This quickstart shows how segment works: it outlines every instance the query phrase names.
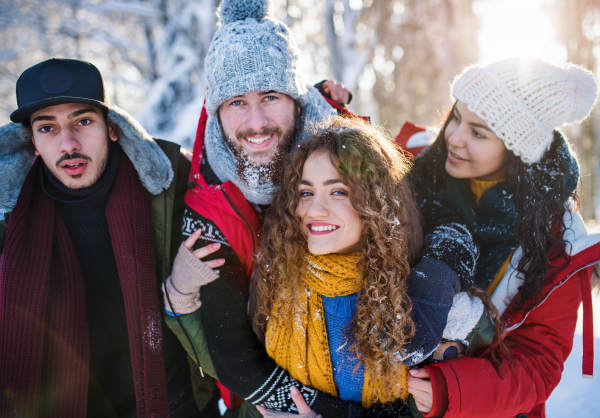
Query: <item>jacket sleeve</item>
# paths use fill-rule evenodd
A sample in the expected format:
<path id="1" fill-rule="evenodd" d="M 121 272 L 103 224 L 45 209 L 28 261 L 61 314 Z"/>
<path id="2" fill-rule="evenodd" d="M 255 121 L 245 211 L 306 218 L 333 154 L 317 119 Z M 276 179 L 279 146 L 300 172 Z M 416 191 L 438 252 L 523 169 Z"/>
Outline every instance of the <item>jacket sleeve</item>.
<path id="1" fill-rule="evenodd" d="M 204 374 L 207 374 L 216 379 L 218 379 L 207 347 L 203 329 L 199 309 L 189 314 L 181 315 L 177 317 L 169 315 L 165 316 L 166 323 L 175 334 L 190 357 L 194 362 L 198 362 Z M 182 327 L 186 330 L 187 336 L 185 334 Z"/>
<path id="2" fill-rule="evenodd" d="M 578 308 L 581 301 L 580 276 L 576 274 L 559 287 L 555 289 L 541 305 L 531 311 L 522 325 L 509 333 L 506 338 L 512 359 L 499 367 L 495 367 L 488 358 L 475 358 L 467 357 L 441 362 L 426 366 L 427 369 L 438 368 L 443 373 L 430 373 L 432 380 L 434 403 L 443 398 L 443 394 L 436 393 L 436 388 L 448 387 L 448 407 L 444 417 L 481 417 L 498 418 L 528 413 L 545 402 L 560 380 L 565 361 L 571 352 Z M 429 417 L 434 415 L 423 415 Z"/>

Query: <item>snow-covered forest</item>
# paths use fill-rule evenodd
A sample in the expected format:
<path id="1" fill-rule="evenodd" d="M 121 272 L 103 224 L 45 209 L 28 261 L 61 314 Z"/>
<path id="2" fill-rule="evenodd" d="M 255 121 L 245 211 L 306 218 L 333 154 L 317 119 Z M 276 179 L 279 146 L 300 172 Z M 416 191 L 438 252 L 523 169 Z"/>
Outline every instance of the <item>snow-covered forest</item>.
<path id="1" fill-rule="evenodd" d="M 437 125 L 451 105 L 448 84 L 465 66 L 479 61 L 503 58 L 497 46 L 484 42 L 490 39 L 501 40 L 528 28 L 533 39 L 542 30 L 531 24 L 533 15 L 542 13 L 549 30 L 547 42 L 553 53 L 544 55 L 538 48 L 531 48 L 531 53 L 558 62 L 572 61 L 595 71 L 600 48 L 600 9 L 595 1 L 576 0 L 273 0 L 275 16 L 291 27 L 302 52 L 301 66 L 307 82 L 314 83 L 330 77 L 341 81 L 355 94 L 351 109 L 358 113 L 368 115 L 395 134 L 406 120 L 426 125 Z M 191 147 L 206 88 L 203 60 L 215 30 L 217 0 L 0 0 L 0 123 L 8 122 L 8 116 L 16 107 L 14 88 L 19 74 L 31 65 L 50 57 L 66 57 L 87 60 L 99 67 L 106 79 L 111 101 L 134 115 L 151 134 Z M 596 111 L 594 118 L 568 133 L 581 159 L 584 194 L 582 213 L 586 219 L 600 218 L 599 118 Z M 510 6 L 516 9 L 502 22 L 501 8 Z M 517 47 L 509 48 L 503 55 L 518 55 Z M 521 46 L 528 40 L 525 34 L 517 46 Z"/>

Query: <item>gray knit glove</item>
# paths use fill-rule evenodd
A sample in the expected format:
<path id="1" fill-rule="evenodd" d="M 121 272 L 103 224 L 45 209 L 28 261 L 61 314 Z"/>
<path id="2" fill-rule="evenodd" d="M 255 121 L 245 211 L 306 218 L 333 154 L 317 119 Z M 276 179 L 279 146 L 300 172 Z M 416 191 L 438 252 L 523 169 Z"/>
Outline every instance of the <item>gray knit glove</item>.
<path id="1" fill-rule="evenodd" d="M 265 413 L 264 414 L 264 418 L 284 418 L 288 417 L 305 418 L 322 418 L 322 416 L 311 410 L 311 412 L 304 414 L 299 414 L 301 415 L 291 413 L 281 412 L 276 411 L 268 409 L 267 409 Z"/>
<path id="2" fill-rule="evenodd" d="M 166 281 L 166 287 L 172 307 L 169 304 L 165 293 L 164 298 L 165 306 L 168 311 L 174 310 L 173 313 L 186 314 L 193 312 L 201 306 L 199 290 L 201 286 L 205 285 L 213 281 L 219 277 L 218 271 L 213 270 L 207 266 L 200 260 L 189 250 L 182 243 L 175 259 L 171 276 Z M 165 286 L 163 286 L 163 292 L 165 292 Z"/>

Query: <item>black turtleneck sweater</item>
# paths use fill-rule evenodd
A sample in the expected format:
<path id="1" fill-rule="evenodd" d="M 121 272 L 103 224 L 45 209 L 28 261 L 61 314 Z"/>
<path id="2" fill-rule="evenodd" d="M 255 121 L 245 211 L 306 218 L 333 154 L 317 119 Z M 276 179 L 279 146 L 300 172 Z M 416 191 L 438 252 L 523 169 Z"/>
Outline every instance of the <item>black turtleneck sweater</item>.
<path id="1" fill-rule="evenodd" d="M 115 142 L 110 142 L 106 168 L 96 183 L 92 186 L 80 189 L 71 189 L 64 186 L 43 163 L 37 175 L 41 186 L 48 196 L 55 200 L 74 244 L 81 266 L 84 283 L 89 335 L 89 361 L 90 373 L 88 395 L 88 416 L 92 416 L 116 413 L 117 416 L 135 416 L 136 410 L 134 385 L 124 300 L 105 211 L 106 202 L 117 174 L 119 163 L 119 147 Z"/>

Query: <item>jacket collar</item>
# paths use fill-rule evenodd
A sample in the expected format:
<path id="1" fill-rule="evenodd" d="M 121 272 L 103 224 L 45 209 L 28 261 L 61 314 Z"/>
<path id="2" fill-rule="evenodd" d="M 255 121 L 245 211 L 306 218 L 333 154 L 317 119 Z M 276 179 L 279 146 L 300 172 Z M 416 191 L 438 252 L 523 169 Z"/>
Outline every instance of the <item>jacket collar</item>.
<path id="1" fill-rule="evenodd" d="M 116 126 L 118 138 L 118 142 L 133 164 L 144 187 L 153 195 L 157 195 L 167 188 L 172 182 L 174 175 L 172 166 L 168 158 L 158 145 L 137 121 L 124 111 L 116 106 L 112 106 L 108 114 L 109 122 Z M 26 177 L 36 157 L 31 139 L 31 131 L 20 124 L 14 123 L 8 123 L 0 128 L 0 212 L 9 212 L 14 208 Z"/>

